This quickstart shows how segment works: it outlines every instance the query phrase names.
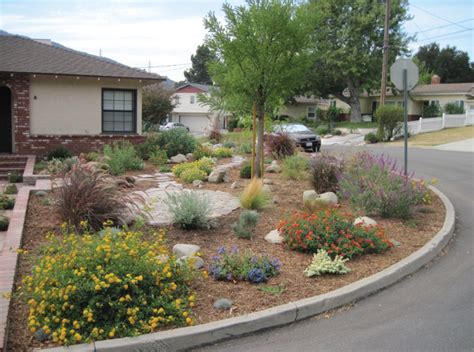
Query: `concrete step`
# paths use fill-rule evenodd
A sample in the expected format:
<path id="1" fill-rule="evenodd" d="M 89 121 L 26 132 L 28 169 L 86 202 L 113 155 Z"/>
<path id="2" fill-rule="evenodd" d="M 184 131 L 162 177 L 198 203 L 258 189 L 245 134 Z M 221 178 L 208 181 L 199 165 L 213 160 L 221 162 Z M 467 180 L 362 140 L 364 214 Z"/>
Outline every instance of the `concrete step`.
<path id="1" fill-rule="evenodd" d="M 3 154 L 5 155 L 0 155 L 0 161 L 21 161 L 26 162 L 28 158 L 25 156 L 11 155 L 7 155 Z"/>
<path id="2" fill-rule="evenodd" d="M 0 168 L 21 167 L 25 168 L 24 167 L 26 166 L 26 161 L 4 161 L 0 159 Z"/>
<path id="3" fill-rule="evenodd" d="M 18 173 L 23 174 L 24 168 L 25 167 L 0 167 L 0 174 L 10 173 L 14 172 Z"/>

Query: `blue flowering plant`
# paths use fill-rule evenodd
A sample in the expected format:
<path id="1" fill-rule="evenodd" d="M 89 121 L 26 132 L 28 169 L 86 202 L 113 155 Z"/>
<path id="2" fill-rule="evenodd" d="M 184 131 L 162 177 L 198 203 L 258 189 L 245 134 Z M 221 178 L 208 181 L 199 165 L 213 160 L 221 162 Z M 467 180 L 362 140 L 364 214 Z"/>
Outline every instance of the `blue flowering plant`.
<path id="1" fill-rule="evenodd" d="M 217 280 L 236 281 L 248 281 L 252 283 L 261 283 L 265 282 L 271 277 L 273 277 L 279 274 L 281 265 L 280 261 L 276 258 L 272 259 L 265 255 L 257 256 L 249 252 L 244 253 L 240 253 L 237 247 L 233 246 L 229 251 L 224 247 L 219 247 L 217 251 L 217 255 L 213 256 L 209 269 L 210 274 Z"/>

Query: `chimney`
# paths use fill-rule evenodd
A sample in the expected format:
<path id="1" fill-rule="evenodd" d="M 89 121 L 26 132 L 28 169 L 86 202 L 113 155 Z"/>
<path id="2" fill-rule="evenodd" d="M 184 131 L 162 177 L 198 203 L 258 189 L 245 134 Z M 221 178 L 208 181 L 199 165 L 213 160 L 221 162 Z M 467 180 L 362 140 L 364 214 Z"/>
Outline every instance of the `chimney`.
<path id="1" fill-rule="evenodd" d="M 434 74 L 431 78 L 431 83 L 432 85 L 436 84 L 440 84 L 440 76 L 439 76 L 435 74 L 435 76 Z"/>

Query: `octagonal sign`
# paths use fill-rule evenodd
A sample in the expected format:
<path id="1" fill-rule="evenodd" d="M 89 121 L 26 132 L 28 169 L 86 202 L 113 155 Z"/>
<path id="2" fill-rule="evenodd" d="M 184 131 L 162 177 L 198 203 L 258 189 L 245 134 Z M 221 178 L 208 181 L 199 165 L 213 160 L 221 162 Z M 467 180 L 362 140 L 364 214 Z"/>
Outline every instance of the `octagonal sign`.
<path id="1" fill-rule="evenodd" d="M 395 62 L 390 69 L 390 74 L 391 82 L 395 85 L 398 90 L 403 91 L 404 87 L 403 86 L 403 70 L 406 69 L 407 71 L 407 89 L 410 90 L 414 88 L 418 81 L 419 77 L 419 71 L 417 66 L 411 59 L 403 58 L 398 58 Z"/>

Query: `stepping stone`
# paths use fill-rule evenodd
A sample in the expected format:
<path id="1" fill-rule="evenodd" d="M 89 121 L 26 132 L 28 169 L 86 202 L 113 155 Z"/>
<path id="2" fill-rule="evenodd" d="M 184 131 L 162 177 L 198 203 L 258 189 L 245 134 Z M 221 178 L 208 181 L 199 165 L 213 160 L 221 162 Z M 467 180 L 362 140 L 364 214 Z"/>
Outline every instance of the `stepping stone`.
<path id="1" fill-rule="evenodd" d="M 275 229 L 270 232 L 264 237 L 267 242 L 274 244 L 279 244 L 283 243 L 284 239 L 280 234 L 278 230 Z"/>

